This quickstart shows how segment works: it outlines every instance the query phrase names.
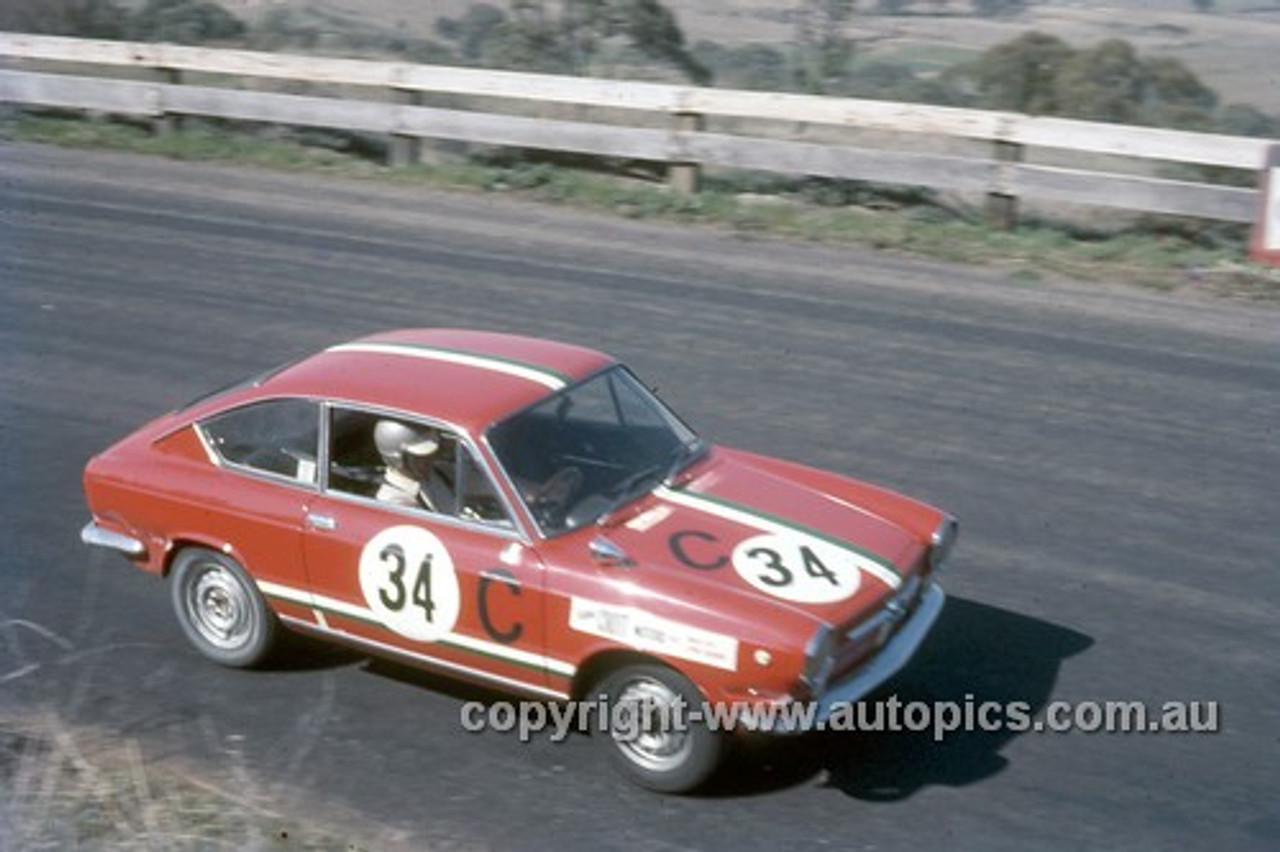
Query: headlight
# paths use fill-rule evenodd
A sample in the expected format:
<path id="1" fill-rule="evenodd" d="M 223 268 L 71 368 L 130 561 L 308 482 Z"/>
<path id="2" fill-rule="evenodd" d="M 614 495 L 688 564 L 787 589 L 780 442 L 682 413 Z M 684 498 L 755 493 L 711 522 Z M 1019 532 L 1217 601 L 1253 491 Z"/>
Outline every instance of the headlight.
<path id="1" fill-rule="evenodd" d="M 958 523 L 954 517 L 946 516 L 934 532 L 931 538 L 931 547 L 929 555 L 929 566 L 934 572 L 942 568 L 958 536 Z"/>

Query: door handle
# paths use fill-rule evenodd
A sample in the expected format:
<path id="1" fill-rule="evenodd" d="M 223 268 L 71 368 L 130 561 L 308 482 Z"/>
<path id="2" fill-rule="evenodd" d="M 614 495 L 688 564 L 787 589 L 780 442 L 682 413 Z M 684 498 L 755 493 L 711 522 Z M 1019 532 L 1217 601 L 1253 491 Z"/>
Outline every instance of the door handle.
<path id="1" fill-rule="evenodd" d="M 337 520 L 331 516 L 315 513 L 308 513 L 305 520 L 307 526 L 311 529 L 321 531 L 332 531 L 337 529 L 338 525 Z"/>

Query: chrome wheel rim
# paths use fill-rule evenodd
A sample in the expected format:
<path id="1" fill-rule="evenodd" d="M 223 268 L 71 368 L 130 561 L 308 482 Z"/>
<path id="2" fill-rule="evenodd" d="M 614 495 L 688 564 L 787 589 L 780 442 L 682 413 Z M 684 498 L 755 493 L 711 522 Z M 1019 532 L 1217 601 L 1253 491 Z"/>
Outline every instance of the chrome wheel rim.
<path id="1" fill-rule="evenodd" d="M 254 616 L 248 592 L 233 573 L 221 565 L 211 563 L 203 566 L 188 588 L 186 606 L 192 625 L 203 639 L 221 650 L 235 650 L 244 645 L 251 636 L 254 624 Z"/>
<path id="2" fill-rule="evenodd" d="M 629 681 L 619 693 L 614 710 L 632 714 L 624 726 L 615 726 L 611 733 L 615 744 L 630 761 L 651 771 L 669 771 L 679 766 L 687 759 L 693 744 L 687 727 L 689 723 L 687 702 L 666 684 L 656 679 L 646 677 Z"/>

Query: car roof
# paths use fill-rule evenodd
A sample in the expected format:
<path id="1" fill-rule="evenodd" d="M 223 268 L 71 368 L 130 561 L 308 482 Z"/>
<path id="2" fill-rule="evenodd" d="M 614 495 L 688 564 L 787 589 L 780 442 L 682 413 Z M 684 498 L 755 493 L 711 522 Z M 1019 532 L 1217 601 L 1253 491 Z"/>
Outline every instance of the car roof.
<path id="1" fill-rule="evenodd" d="M 303 396 L 357 403 L 432 416 L 477 435 L 495 421 L 616 362 L 610 356 L 593 350 L 547 340 L 499 333 L 453 329 L 407 329 L 381 333 L 331 347 L 280 371 L 258 385 L 256 397 Z"/>

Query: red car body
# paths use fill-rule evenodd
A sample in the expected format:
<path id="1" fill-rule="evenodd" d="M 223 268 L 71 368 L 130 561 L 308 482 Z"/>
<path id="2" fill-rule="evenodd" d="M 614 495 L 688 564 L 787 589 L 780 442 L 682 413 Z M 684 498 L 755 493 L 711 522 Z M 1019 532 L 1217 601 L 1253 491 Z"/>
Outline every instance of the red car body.
<path id="1" fill-rule="evenodd" d="M 86 542 L 118 550 L 149 572 L 165 576 L 192 551 L 252 579 L 244 590 L 224 571 L 198 571 L 175 601 L 190 636 L 216 660 L 235 665 L 256 663 L 265 647 L 242 653 L 231 645 L 259 595 L 272 622 L 528 696 L 568 700 L 588 695 L 621 667 L 645 666 L 677 673 L 702 701 L 756 705 L 817 701 L 822 717 L 838 702 L 859 700 L 903 666 L 917 649 L 943 605 L 935 575 L 955 538 L 956 522 L 936 508 L 872 485 L 780 460 L 701 443 L 609 356 L 561 343 L 482 332 L 409 329 L 340 345 L 159 418 L 90 460 L 83 481 L 93 519 L 82 534 Z M 391 419 L 431 433 L 448 451 L 452 496 L 447 511 L 386 503 L 373 492 L 389 464 L 366 446 L 381 422 Z M 639 779 L 660 789 L 687 789 L 708 772 L 667 776 L 653 765 Z M 631 458 L 663 452 L 661 475 L 627 469 Z"/>

